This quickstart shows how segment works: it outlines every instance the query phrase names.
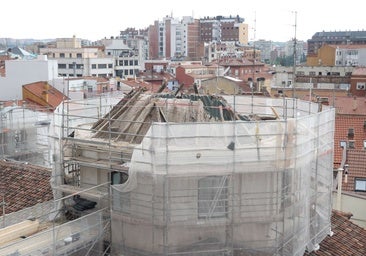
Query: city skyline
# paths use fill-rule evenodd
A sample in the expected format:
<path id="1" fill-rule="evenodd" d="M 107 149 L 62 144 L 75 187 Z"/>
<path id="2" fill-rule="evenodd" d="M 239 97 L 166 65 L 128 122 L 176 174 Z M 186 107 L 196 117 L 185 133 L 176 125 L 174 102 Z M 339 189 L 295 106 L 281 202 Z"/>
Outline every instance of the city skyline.
<path id="1" fill-rule="evenodd" d="M 17 7 L 10 1 L 2 3 L 2 13 L 0 21 L 3 25 L 0 31 L 0 38 L 11 38 L 22 39 L 26 38 L 41 39 L 69 37 L 75 36 L 82 39 L 97 40 L 107 37 L 118 36 L 120 31 L 130 27 L 138 29 L 146 28 L 157 20 L 161 20 L 168 15 L 178 19 L 184 16 L 192 16 L 197 19 L 207 17 L 237 15 L 245 19 L 245 23 L 249 24 L 249 41 L 256 40 L 288 41 L 294 38 L 305 41 L 311 38 L 314 33 L 324 31 L 351 31 L 363 30 L 366 19 L 362 12 L 362 8 L 351 8 L 353 11 L 345 11 L 344 5 L 329 5 L 329 2 L 323 2 L 312 0 L 304 2 L 282 0 L 276 2 L 272 1 L 246 2 L 235 0 L 219 5 L 215 3 L 202 2 L 187 0 L 181 4 L 165 0 L 132 2 L 128 5 L 124 2 L 113 0 L 107 0 L 97 5 L 88 2 L 65 0 L 60 4 L 51 5 L 50 1 L 38 0 L 29 1 L 19 0 Z M 362 6 L 361 0 L 357 0 L 352 3 L 353 7 Z"/>

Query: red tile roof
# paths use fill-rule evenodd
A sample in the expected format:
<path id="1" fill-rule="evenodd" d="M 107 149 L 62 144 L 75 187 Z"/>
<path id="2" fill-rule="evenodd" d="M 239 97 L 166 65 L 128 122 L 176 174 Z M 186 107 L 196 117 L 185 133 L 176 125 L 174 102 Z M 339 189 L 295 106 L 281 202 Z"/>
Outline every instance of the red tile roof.
<path id="1" fill-rule="evenodd" d="M 335 235 L 326 237 L 320 244 L 320 248 L 318 251 L 314 251 L 310 253 L 305 253 L 304 256 L 366 256 L 366 230 L 359 226 L 351 222 L 349 219 L 352 214 L 347 214 L 337 211 L 333 211 L 331 221 L 331 227 Z"/>
<path id="2" fill-rule="evenodd" d="M 335 98 L 335 102 L 336 114 L 339 115 L 361 115 L 366 116 L 366 98 L 360 97 L 337 97 Z"/>
<path id="3" fill-rule="evenodd" d="M 341 162 L 342 158 L 342 152 L 343 150 L 340 145 L 340 141 L 346 141 L 348 144 L 350 140 L 354 142 L 354 148 L 363 152 L 365 152 L 363 142 L 366 138 L 366 128 L 364 128 L 364 124 L 366 120 L 366 116 L 338 115 L 337 113 L 335 120 L 334 148 L 334 160 L 335 168 L 338 168 Z M 347 136 L 350 128 L 354 128 L 354 136 Z"/>
<path id="4" fill-rule="evenodd" d="M 121 80 L 122 83 L 136 89 L 139 88 L 143 88 L 147 91 L 152 92 L 156 92 L 160 89 L 161 85 L 160 83 L 158 84 L 153 83 L 149 82 L 147 82 L 139 80 Z M 169 91 L 166 87 L 164 90 L 165 91 Z"/>
<path id="5" fill-rule="evenodd" d="M 53 196 L 50 182 L 51 176 L 51 171 L 45 168 L 34 166 L 29 164 L 25 164 L 0 160 L 0 200 L 4 195 L 4 200 L 6 204 L 5 209 L 6 214 L 36 205 L 36 204 L 52 200 Z M 2 211 L 0 211 L 0 216 L 2 215 Z"/>
<path id="6" fill-rule="evenodd" d="M 27 91 L 29 93 L 35 97 L 29 98 L 24 96 L 24 92 L 23 95 L 23 100 L 27 100 L 52 109 L 53 110 L 65 99 L 68 97 L 44 81 L 40 81 L 38 82 L 31 83 L 29 84 L 23 85 L 23 90 Z"/>
<path id="7" fill-rule="evenodd" d="M 366 76 L 366 67 L 357 67 L 353 70 L 352 75 L 353 76 L 357 76 L 355 75 L 360 76 Z"/>
<path id="8" fill-rule="evenodd" d="M 342 190 L 347 191 L 355 191 L 355 178 L 366 178 L 366 150 L 351 150 L 351 149 L 347 151 L 347 159 L 346 163 L 350 166 L 348 168 L 347 183 L 345 183 L 345 177 L 343 176 Z M 357 192 L 357 194 L 359 194 L 366 195 L 366 192 Z M 365 239 L 366 241 L 366 236 Z"/>
<path id="9" fill-rule="evenodd" d="M 327 45 L 333 48 L 346 49 L 362 49 L 366 48 L 366 45 L 362 44 L 342 45 L 333 45 L 329 44 L 331 45 Z"/>

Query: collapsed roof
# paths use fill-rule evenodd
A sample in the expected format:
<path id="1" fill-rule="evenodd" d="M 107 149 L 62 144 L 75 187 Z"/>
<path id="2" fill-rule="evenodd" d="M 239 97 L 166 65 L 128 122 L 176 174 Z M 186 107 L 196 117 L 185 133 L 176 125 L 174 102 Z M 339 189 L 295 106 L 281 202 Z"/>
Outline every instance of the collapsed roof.
<path id="1" fill-rule="evenodd" d="M 200 122 L 219 122 L 239 120 L 249 121 L 249 117 L 236 113 L 228 104 L 225 99 L 219 96 L 207 95 L 181 95 L 177 97 L 171 94 L 144 94 L 142 89 L 136 91 L 132 91 L 113 107 L 110 112 L 92 126 L 92 130 L 95 131 L 94 138 L 109 138 L 116 141 L 125 141 L 131 143 L 140 143 L 153 122 L 179 123 Z"/>

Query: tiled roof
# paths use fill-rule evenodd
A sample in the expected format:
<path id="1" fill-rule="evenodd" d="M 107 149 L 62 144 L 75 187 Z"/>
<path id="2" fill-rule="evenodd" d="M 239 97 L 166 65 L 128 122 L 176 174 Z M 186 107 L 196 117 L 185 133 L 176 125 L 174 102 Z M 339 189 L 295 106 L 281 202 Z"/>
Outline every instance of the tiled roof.
<path id="1" fill-rule="evenodd" d="M 317 32 L 313 35 L 312 39 L 319 37 L 339 37 L 337 38 L 345 37 L 353 39 L 356 38 L 365 38 L 366 36 L 366 31 L 323 31 L 321 32 Z"/>
<path id="2" fill-rule="evenodd" d="M 183 64 L 178 66 L 179 67 L 181 67 L 185 69 L 200 69 L 207 68 L 207 67 L 201 64 Z"/>
<path id="3" fill-rule="evenodd" d="M 20 210 L 37 204 L 48 201 L 53 199 L 53 196 L 50 182 L 51 176 L 51 171 L 47 169 L 35 166 L 29 164 L 25 164 L 0 160 L 0 195 L 2 201 L 2 196 L 4 196 L 4 200 L 6 204 L 5 209 L 6 214 Z M 0 216 L 2 215 L 2 211 L 0 211 Z"/>
<path id="4" fill-rule="evenodd" d="M 348 144 L 350 140 L 354 142 L 354 148 L 363 152 L 365 151 L 363 147 L 363 141 L 366 140 L 366 130 L 364 127 L 364 123 L 366 120 L 366 116 L 337 115 L 335 119 L 335 123 L 334 146 L 334 159 L 335 167 L 338 168 L 341 162 L 342 158 L 342 152 L 343 150 L 340 145 L 340 141 L 346 141 Z M 354 135 L 349 137 L 348 134 L 350 128 L 354 128 Z"/>
<path id="5" fill-rule="evenodd" d="M 353 76 L 366 76 L 366 67 L 357 67 L 353 70 L 352 75 Z M 366 46 L 365 47 L 366 49 Z"/>
<path id="6" fill-rule="evenodd" d="M 30 100 L 31 102 L 35 102 L 43 106 L 50 107 L 51 109 L 55 109 L 63 100 L 63 99 L 67 98 L 65 95 L 44 81 L 40 81 L 38 82 L 32 83 L 24 85 L 23 84 L 23 89 L 26 90 L 39 99 L 39 100 L 35 101 L 34 99 L 29 99 L 25 98 L 24 100 Z"/>
<path id="7" fill-rule="evenodd" d="M 349 218 L 352 214 L 346 214 L 337 211 L 333 211 L 332 215 L 331 222 L 332 231 L 334 232 L 333 236 L 327 236 L 320 244 L 319 250 L 309 253 L 305 253 L 304 256 L 366 256 L 366 230 L 350 221 Z"/>
<path id="8" fill-rule="evenodd" d="M 246 59 L 230 59 L 226 60 L 220 60 L 220 65 L 225 66 L 253 66 L 254 64 L 254 62 Z M 255 65 L 263 65 L 262 63 L 258 62 L 256 62 Z"/>
<path id="9" fill-rule="evenodd" d="M 152 72 L 149 70 L 150 71 L 140 72 L 138 78 L 146 81 L 155 80 L 167 80 L 165 81 L 175 80 L 175 76 L 174 76 L 167 72 Z"/>
<path id="10" fill-rule="evenodd" d="M 336 114 L 339 115 L 362 115 L 366 116 L 366 98 L 362 97 L 337 97 L 335 98 L 335 102 Z"/>
<path id="11" fill-rule="evenodd" d="M 110 81 L 111 80 L 106 77 L 94 77 L 90 76 L 92 77 L 83 77 L 83 79 L 88 80 L 94 80 L 98 82 L 99 83 L 106 83 Z"/>
<path id="12" fill-rule="evenodd" d="M 346 49 L 361 49 L 366 48 L 366 45 L 361 44 L 357 44 L 341 45 L 333 45 L 329 44 L 331 45 L 327 45 L 333 48 Z"/>
<path id="13" fill-rule="evenodd" d="M 342 190 L 347 191 L 355 191 L 355 178 L 366 178 L 366 150 L 353 150 L 351 149 L 347 151 L 347 157 L 348 171 L 347 183 L 345 183 L 345 179 L 343 176 L 343 179 Z M 366 192 L 358 192 L 356 193 L 366 195 Z M 365 239 L 366 241 L 366 236 Z"/>

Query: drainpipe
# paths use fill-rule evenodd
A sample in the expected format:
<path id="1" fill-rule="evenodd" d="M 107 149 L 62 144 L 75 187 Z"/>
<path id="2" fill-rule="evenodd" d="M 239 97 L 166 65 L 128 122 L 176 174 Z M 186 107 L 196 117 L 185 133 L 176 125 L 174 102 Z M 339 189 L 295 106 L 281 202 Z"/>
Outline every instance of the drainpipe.
<path id="1" fill-rule="evenodd" d="M 345 145 L 341 148 L 343 148 L 341 165 L 340 166 L 337 170 L 337 182 L 338 180 L 337 194 L 336 209 L 340 211 L 342 210 L 341 202 L 342 186 L 342 178 L 344 170 L 344 168 L 347 168 L 348 166 L 349 165 L 345 164 L 347 155 L 347 146 Z"/>
<path id="2" fill-rule="evenodd" d="M 338 185 L 337 190 L 337 194 L 336 209 L 340 211 L 341 211 L 341 201 L 342 185 L 342 177 L 344 169 L 341 167 L 340 167 L 336 170 L 338 171 L 337 175 Z"/>

